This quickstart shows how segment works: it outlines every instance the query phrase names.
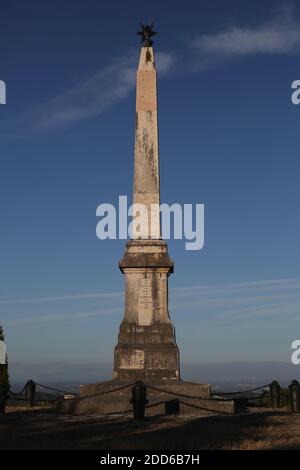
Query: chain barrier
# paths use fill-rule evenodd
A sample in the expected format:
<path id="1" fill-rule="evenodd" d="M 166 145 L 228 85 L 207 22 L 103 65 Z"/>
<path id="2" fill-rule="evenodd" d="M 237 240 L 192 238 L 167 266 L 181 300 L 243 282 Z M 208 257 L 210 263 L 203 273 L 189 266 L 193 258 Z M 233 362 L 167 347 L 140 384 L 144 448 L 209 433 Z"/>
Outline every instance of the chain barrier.
<path id="1" fill-rule="evenodd" d="M 269 384 L 258 387 L 241 391 L 236 391 L 220 393 L 213 395 L 213 397 L 202 397 L 184 394 L 179 392 L 175 392 L 148 384 L 147 387 L 153 390 L 163 393 L 184 398 L 210 401 L 214 401 L 218 400 L 223 401 L 228 400 L 222 396 L 228 396 L 242 394 L 246 393 L 260 390 L 271 386 Z M 56 388 L 36 382 L 35 381 L 36 386 L 52 391 L 66 395 L 73 395 L 72 399 L 86 399 L 107 394 L 116 392 L 133 386 L 134 383 L 127 384 L 110 390 L 107 390 L 89 395 L 81 396 L 77 393 L 69 391 Z M 12 391 L 9 386 L 9 394 L 13 397 L 17 397 L 23 394 L 27 388 L 28 380 L 20 392 L 16 393 Z M 59 397 L 54 400 L 60 399 L 64 397 Z"/>
<path id="2" fill-rule="evenodd" d="M 223 393 L 219 393 L 215 396 L 219 395 L 224 396 L 235 395 L 242 394 L 246 393 L 260 390 L 266 388 L 270 387 L 271 384 L 267 384 L 259 387 L 254 388 L 241 391 L 229 392 Z"/>
<path id="3" fill-rule="evenodd" d="M 161 389 L 157 387 L 151 385 L 147 385 L 148 388 L 164 393 L 175 396 L 180 397 L 191 399 L 203 400 L 208 401 L 220 401 L 225 402 L 223 401 L 228 401 L 228 399 L 220 397 L 213 398 L 209 397 L 203 397 L 188 395 L 170 391 L 168 390 Z"/>
<path id="4" fill-rule="evenodd" d="M 130 383 L 132 384 L 129 384 L 115 388 L 115 389 L 104 391 L 89 395 L 74 397 L 69 400 L 76 399 L 76 398 L 81 400 L 95 397 L 100 396 L 118 391 L 131 387 L 135 384 L 134 383 Z"/>
<path id="5" fill-rule="evenodd" d="M 15 401 L 20 401 L 29 403 L 28 402 L 30 397 L 22 398 L 19 396 L 25 393 L 25 396 L 30 384 L 30 383 L 34 383 L 36 386 L 57 392 L 65 394 L 68 394 L 72 392 L 70 392 L 62 391 L 62 390 L 51 387 L 30 380 L 25 383 L 25 384 L 21 391 L 17 393 L 12 392 L 10 385 L 8 391 L 8 399 Z M 64 398 L 64 395 L 52 399 L 36 400 L 34 401 L 34 405 L 51 404 L 53 404 L 60 400 Z M 71 394 L 74 395 L 74 393 Z"/>
<path id="6" fill-rule="evenodd" d="M 161 402 L 157 402 L 153 404 L 147 405 L 145 407 L 146 409 L 154 407 L 159 405 L 167 403 L 164 401 L 159 401 Z"/>
<path id="7" fill-rule="evenodd" d="M 53 399 L 35 400 L 34 405 L 51 404 L 56 403 L 64 399 L 64 395 L 69 395 L 73 396 L 68 400 L 82 400 L 101 396 L 112 393 L 132 387 L 134 383 L 124 385 L 111 389 L 88 395 L 82 396 L 69 391 L 63 390 L 36 382 L 35 385 L 44 389 L 63 394 Z M 251 389 L 240 391 L 219 393 L 220 396 L 214 395 L 211 397 L 202 397 L 184 394 L 164 389 L 148 384 L 148 388 L 165 394 L 183 398 L 198 400 L 225 402 L 231 400 L 228 398 L 224 398 L 224 396 L 238 395 L 250 392 L 261 390 L 271 386 L 269 384 Z M 25 392 L 30 381 L 27 381 L 21 391 L 17 393 L 14 393 L 9 386 L 9 394 L 7 398 L 18 401 L 27 402 L 28 398 L 21 398 L 20 396 Z M 213 413 L 228 414 L 228 412 L 212 410 L 208 408 L 189 403 L 179 399 L 179 403 L 194 408 Z M 105 413 L 105 416 L 109 415 L 126 414 L 133 411 L 129 409 L 117 412 Z M 147 409 L 166 403 L 166 401 L 160 401 L 146 406 Z M 249 397 L 249 399 L 257 399 L 261 396 L 256 396 L 254 397 Z"/>
<path id="8" fill-rule="evenodd" d="M 122 390 L 133 386 L 134 383 L 127 384 L 110 390 L 107 390 L 93 394 L 82 396 L 69 391 L 59 389 L 35 382 L 36 386 L 59 393 L 63 393 L 63 395 L 52 399 L 39 400 L 35 401 L 35 404 L 40 403 L 54 403 L 64 399 L 64 395 L 74 395 L 68 400 L 81 400 L 95 397 L 100 396 Z M 13 393 L 9 388 L 9 399 L 15 399 L 26 391 L 27 386 L 29 381 L 27 381 L 20 393 Z M 21 401 L 28 401 L 25 398 Z"/>
<path id="9" fill-rule="evenodd" d="M 10 385 L 9 384 L 8 390 L 9 394 L 13 396 L 17 397 L 21 395 L 25 392 L 28 382 L 29 381 L 27 381 L 20 392 L 16 393 L 12 392 Z"/>
<path id="10" fill-rule="evenodd" d="M 209 412 L 215 413 L 229 415 L 227 414 L 232 414 L 234 413 L 223 412 L 225 411 L 213 410 L 209 409 L 205 407 L 203 407 L 193 404 L 185 402 L 181 400 L 179 400 L 179 402 L 180 404 L 188 406 L 194 408 Z"/>
<path id="11" fill-rule="evenodd" d="M 52 391 L 53 391 L 64 394 L 78 395 L 73 392 L 68 391 L 54 388 L 55 387 L 46 386 L 48 385 L 41 384 L 37 382 L 35 382 L 36 386 Z"/>

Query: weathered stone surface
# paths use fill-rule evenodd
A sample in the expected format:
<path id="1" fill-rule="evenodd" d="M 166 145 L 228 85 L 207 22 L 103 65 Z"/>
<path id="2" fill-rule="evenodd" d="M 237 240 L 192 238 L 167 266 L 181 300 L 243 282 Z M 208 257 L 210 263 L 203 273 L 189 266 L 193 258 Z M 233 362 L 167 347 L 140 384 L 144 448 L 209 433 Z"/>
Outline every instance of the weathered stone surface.
<path id="1" fill-rule="evenodd" d="M 125 311 L 124 318 L 121 324 L 114 356 L 114 378 L 120 381 L 141 380 L 179 380 L 179 353 L 175 338 L 174 329 L 170 319 L 168 308 L 168 277 L 173 271 L 174 264 L 169 256 L 166 242 L 161 240 L 159 211 L 152 210 L 160 204 L 157 113 L 157 88 L 153 49 L 149 47 L 142 47 L 137 75 L 136 116 L 134 179 L 134 188 L 133 201 L 135 206 L 143 204 L 147 211 L 146 215 L 142 212 L 134 212 L 140 216 L 140 225 L 134 226 L 133 239 L 127 243 L 125 253 L 119 264 L 121 270 L 125 277 Z"/>
<path id="2" fill-rule="evenodd" d="M 121 324 L 114 359 L 114 378 L 121 380 L 179 380 L 179 353 L 175 338 L 174 329 L 169 316 L 168 305 L 168 276 L 173 270 L 173 263 L 168 254 L 166 243 L 160 240 L 153 241 L 149 240 L 127 242 L 126 252 L 120 264 L 120 268 L 125 276 L 125 312 L 124 319 Z"/>
<path id="3" fill-rule="evenodd" d="M 172 273 L 174 269 L 174 263 L 169 256 L 166 242 L 162 240 L 132 240 L 127 243 L 125 253 L 122 259 L 119 263 L 119 266 L 122 272 L 124 272 L 123 268 L 169 268 L 168 274 Z"/>
<path id="4" fill-rule="evenodd" d="M 180 414 L 191 414 L 195 415 L 205 413 L 209 410 L 213 412 L 230 413 L 234 413 L 235 409 L 233 400 L 213 400 L 211 396 L 211 390 L 209 385 L 200 384 L 187 381 L 155 381 L 151 380 L 144 383 L 151 385 L 160 389 L 159 391 L 147 387 L 147 396 L 150 406 L 146 411 L 146 416 L 163 414 L 165 411 L 164 406 L 164 402 L 169 400 L 178 399 L 185 403 L 180 405 Z M 69 400 L 65 400 L 59 404 L 59 411 L 66 413 L 82 414 L 95 413 L 118 413 L 131 409 L 130 399 L 132 398 L 131 383 L 128 382 L 129 387 L 124 389 L 102 395 L 96 395 L 106 392 L 113 390 L 127 383 L 113 380 L 91 385 L 84 385 L 80 387 L 80 391 L 81 399 Z M 88 398 L 84 398 L 94 394 L 95 396 Z M 201 400 L 197 399 L 198 396 Z"/>
<path id="5" fill-rule="evenodd" d="M 157 80 L 154 59 L 154 53 L 152 47 L 142 47 L 141 51 L 139 64 L 137 72 L 136 89 L 136 119 L 135 142 L 134 177 L 134 186 L 133 205 L 143 204 L 147 209 L 148 215 L 148 219 L 144 226 L 149 228 L 145 231 L 142 224 L 139 230 L 134 231 L 133 238 L 152 239 L 160 239 L 160 221 L 159 212 L 152 213 L 151 206 L 159 206 L 160 200 L 159 173 L 158 145 L 157 104 Z"/>

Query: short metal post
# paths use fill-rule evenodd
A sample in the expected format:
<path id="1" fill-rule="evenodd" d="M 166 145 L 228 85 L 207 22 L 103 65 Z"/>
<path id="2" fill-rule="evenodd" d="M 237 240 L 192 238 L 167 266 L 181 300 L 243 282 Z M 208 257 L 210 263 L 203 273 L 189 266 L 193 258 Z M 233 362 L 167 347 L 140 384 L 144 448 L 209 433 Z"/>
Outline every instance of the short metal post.
<path id="1" fill-rule="evenodd" d="M 149 402 L 146 398 L 147 390 L 147 386 L 141 381 L 139 381 L 135 383 L 135 384 L 132 388 L 132 398 L 130 401 L 131 404 L 133 404 L 133 413 L 134 419 L 139 420 L 143 420 L 145 415 L 145 405 Z"/>
<path id="2" fill-rule="evenodd" d="M 281 400 L 280 402 L 281 394 L 281 389 L 280 385 L 277 381 L 273 381 L 270 386 L 270 390 L 272 402 L 272 407 L 275 409 L 280 408 Z"/>
<path id="3" fill-rule="evenodd" d="M 29 407 L 33 407 L 34 405 L 35 400 L 36 384 L 33 380 L 29 380 L 26 385 L 25 394 Z"/>
<path id="4" fill-rule="evenodd" d="M 289 386 L 290 398 L 291 409 L 292 413 L 300 413 L 300 386 L 298 381 L 297 380 L 293 380 Z"/>

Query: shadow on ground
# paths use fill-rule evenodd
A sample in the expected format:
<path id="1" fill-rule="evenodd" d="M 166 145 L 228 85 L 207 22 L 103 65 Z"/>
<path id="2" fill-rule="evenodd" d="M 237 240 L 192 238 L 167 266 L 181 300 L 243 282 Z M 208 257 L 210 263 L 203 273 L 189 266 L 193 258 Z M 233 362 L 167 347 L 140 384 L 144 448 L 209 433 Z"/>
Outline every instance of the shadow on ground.
<path id="1" fill-rule="evenodd" d="M 12 412 L 0 417 L 0 449 L 98 449 L 113 450 L 120 449 L 165 450 L 244 449 L 300 449 L 300 416 L 282 412 L 263 411 L 230 416 L 176 417 L 157 416 L 148 418 L 141 422 L 136 422 L 129 416 L 105 418 L 97 415 L 79 416 L 61 415 L 48 411 L 34 410 L 26 411 Z"/>

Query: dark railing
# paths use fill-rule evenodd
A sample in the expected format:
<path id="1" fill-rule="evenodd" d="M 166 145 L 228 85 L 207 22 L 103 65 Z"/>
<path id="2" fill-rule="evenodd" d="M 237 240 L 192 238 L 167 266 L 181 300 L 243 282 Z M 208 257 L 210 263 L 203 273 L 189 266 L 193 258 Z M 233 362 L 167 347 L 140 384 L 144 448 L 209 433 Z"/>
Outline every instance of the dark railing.
<path id="1" fill-rule="evenodd" d="M 133 413 L 134 419 L 144 419 L 146 409 L 163 404 L 165 405 L 165 410 L 166 414 L 175 414 L 179 413 L 180 405 L 186 406 L 204 411 L 225 414 L 229 414 L 223 410 L 218 411 L 211 409 L 206 404 L 208 402 L 221 402 L 234 400 L 236 405 L 235 410 L 243 409 L 237 405 L 244 403 L 245 406 L 249 406 L 254 399 L 261 406 L 271 407 L 274 409 L 279 409 L 288 406 L 291 412 L 296 413 L 300 413 L 300 386 L 298 380 L 293 380 L 287 389 L 282 388 L 277 381 L 262 386 L 249 389 L 229 392 L 223 392 L 213 393 L 211 397 L 202 397 L 185 394 L 152 385 L 147 385 L 140 381 L 116 387 L 111 389 L 88 395 L 81 396 L 71 391 L 64 390 L 36 382 L 32 380 L 28 380 L 19 392 L 13 392 L 10 386 L 0 381 L 0 413 L 5 411 L 5 404 L 7 400 L 21 401 L 25 403 L 31 408 L 36 405 L 49 404 L 54 405 L 68 396 L 68 400 L 84 400 L 90 398 L 98 397 L 132 387 L 132 398 L 130 401 L 132 408 L 117 412 L 107 413 L 107 415 Z M 148 404 L 147 395 L 147 389 L 152 390 L 176 397 L 176 399 L 162 401 L 155 403 Z M 58 393 L 58 396 L 50 399 L 36 400 L 36 391 L 38 388 L 47 390 Z M 246 394 L 261 391 L 263 393 L 250 396 Z M 193 403 L 187 402 L 186 399 L 193 400 Z M 205 407 L 201 405 L 201 402 L 205 401 Z"/>

